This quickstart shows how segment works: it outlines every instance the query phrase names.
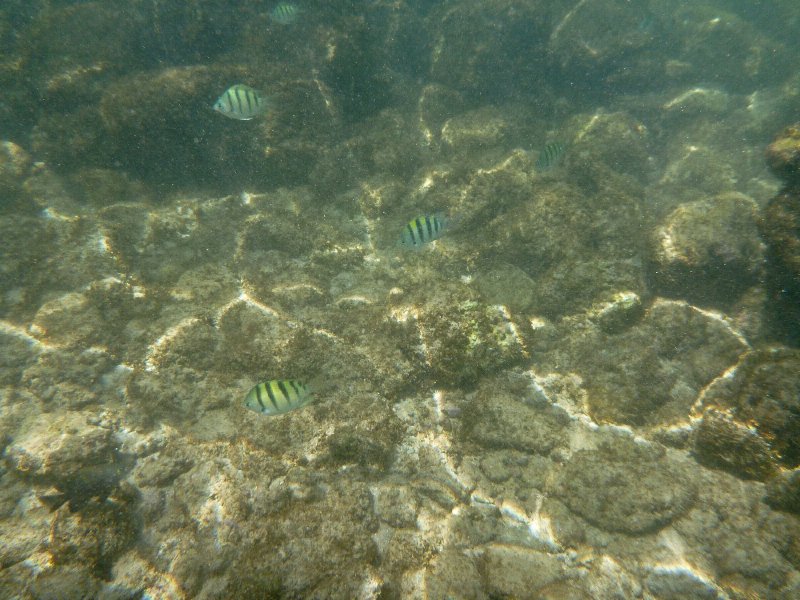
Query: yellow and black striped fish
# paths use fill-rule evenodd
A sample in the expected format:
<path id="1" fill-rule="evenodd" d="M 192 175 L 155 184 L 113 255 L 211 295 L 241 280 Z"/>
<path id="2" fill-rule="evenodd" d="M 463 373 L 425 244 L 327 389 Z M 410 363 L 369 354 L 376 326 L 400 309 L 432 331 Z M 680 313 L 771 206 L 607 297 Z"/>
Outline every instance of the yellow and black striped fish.
<path id="1" fill-rule="evenodd" d="M 229 88 L 221 95 L 213 106 L 214 110 L 230 118 L 241 120 L 250 120 L 264 113 L 268 108 L 268 103 L 262 96 L 260 92 L 244 84 L 236 84 Z"/>
<path id="2" fill-rule="evenodd" d="M 400 241 L 402 245 L 412 247 L 418 247 L 439 238 L 447 224 L 446 219 L 439 215 L 424 215 L 414 219 L 407 223 L 403 230 Z"/>
<path id="3" fill-rule="evenodd" d="M 301 11 L 299 6 L 290 2 L 279 2 L 270 12 L 271 19 L 281 25 L 288 25 L 294 23 L 297 19 Z"/>
<path id="4" fill-rule="evenodd" d="M 244 404 L 248 409 L 268 416 L 279 415 L 304 406 L 308 404 L 314 400 L 311 388 L 298 380 L 270 380 L 256 385 L 245 395 Z"/>
<path id="5" fill-rule="evenodd" d="M 566 147 L 562 142 L 556 141 L 545 145 L 539 154 L 535 164 L 536 169 L 540 170 L 544 170 L 554 166 L 560 162 L 566 152 Z"/>

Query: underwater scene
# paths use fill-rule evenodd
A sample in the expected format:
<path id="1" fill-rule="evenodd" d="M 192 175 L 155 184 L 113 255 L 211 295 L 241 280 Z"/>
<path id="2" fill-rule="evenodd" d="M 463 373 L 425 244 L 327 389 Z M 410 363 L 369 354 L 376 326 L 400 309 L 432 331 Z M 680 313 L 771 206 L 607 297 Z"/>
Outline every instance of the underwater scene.
<path id="1" fill-rule="evenodd" d="M 800 7 L 796 0 L 4 0 L 0 5 L 0 600 L 344 599 L 513 600 L 740 600 L 800 598 Z"/>

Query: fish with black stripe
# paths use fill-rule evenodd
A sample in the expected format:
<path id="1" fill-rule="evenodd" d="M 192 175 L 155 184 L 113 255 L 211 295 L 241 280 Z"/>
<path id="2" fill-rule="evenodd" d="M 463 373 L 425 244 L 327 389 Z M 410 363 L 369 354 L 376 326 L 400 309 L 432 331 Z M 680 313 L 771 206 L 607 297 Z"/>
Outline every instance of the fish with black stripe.
<path id="1" fill-rule="evenodd" d="M 278 379 L 259 383 L 248 392 L 244 400 L 244 407 L 267 416 L 280 415 L 305 406 L 314 400 L 314 396 L 310 387 L 301 381 L 290 379 Z"/>
<path id="2" fill-rule="evenodd" d="M 405 226 L 401 235 L 400 243 L 404 246 L 411 247 L 420 247 L 430 242 L 439 238 L 448 224 L 447 220 L 443 216 L 436 214 L 431 215 L 422 215 L 408 222 Z"/>
<path id="3" fill-rule="evenodd" d="M 296 4 L 289 2 L 279 2 L 270 12 L 270 16 L 272 20 L 281 25 L 289 25 L 295 22 L 300 14 L 301 8 Z"/>
<path id="4" fill-rule="evenodd" d="M 540 152 L 535 163 L 536 170 L 545 170 L 555 166 L 562 160 L 566 152 L 566 146 L 562 142 L 554 141 L 545 145 Z"/>
<path id="5" fill-rule="evenodd" d="M 236 84 L 227 89 L 217 100 L 212 108 L 227 117 L 239 120 L 250 120 L 266 112 L 269 107 L 269 103 L 258 90 L 244 84 Z"/>

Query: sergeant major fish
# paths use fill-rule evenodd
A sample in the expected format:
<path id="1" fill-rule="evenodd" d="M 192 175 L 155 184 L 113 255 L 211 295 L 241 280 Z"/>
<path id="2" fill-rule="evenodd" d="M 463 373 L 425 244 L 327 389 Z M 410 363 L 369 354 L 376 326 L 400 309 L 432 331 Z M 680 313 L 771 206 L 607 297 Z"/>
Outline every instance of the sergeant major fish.
<path id="1" fill-rule="evenodd" d="M 556 141 L 546 144 L 541 150 L 535 163 L 536 170 L 545 170 L 558 164 L 566 153 L 566 146 L 561 142 Z"/>
<path id="2" fill-rule="evenodd" d="M 301 10 L 297 5 L 289 2 L 279 2 L 270 12 L 271 19 L 281 25 L 288 25 L 294 23 L 297 19 Z"/>
<path id="3" fill-rule="evenodd" d="M 217 100 L 213 107 L 213 109 L 227 117 L 240 120 L 250 120 L 266 112 L 269 107 L 269 103 L 262 96 L 260 92 L 249 86 L 242 84 L 236 84 L 227 89 Z"/>
<path id="4" fill-rule="evenodd" d="M 408 222 L 402 232 L 400 241 L 402 245 L 410 247 L 419 247 L 434 240 L 439 238 L 448 224 L 446 219 L 438 214 L 420 216 Z"/>
<path id="5" fill-rule="evenodd" d="M 244 405 L 249 409 L 267 416 L 278 415 L 306 406 L 315 399 L 309 386 L 297 380 L 287 379 L 285 380 L 270 380 L 256 385 L 245 395 Z"/>

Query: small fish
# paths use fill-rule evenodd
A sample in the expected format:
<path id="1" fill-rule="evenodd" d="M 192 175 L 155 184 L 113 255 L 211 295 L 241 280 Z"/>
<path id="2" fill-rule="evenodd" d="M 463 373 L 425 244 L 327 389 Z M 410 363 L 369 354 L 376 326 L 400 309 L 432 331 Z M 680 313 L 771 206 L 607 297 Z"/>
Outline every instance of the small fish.
<path id="1" fill-rule="evenodd" d="M 557 141 L 546 144 L 540 152 L 535 165 L 538 170 L 544 170 L 554 166 L 560 162 L 566 152 L 566 146 L 560 142 Z"/>
<path id="2" fill-rule="evenodd" d="M 419 247 L 434 240 L 439 238 L 447 225 L 445 218 L 439 215 L 424 215 L 416 218 L 407 223 L 403 230 L 400 241 L 403 246 Z"/>
<path id="3" fill-rule="evenodd" d="M 255 385 L 246 395 L 244 401 L 245 407 L 256 412 L 269 416 L 282 414 L 309 404 L 314 399 L 311 389 L 305 384 L 296 380 L 272 380 Z"/>
<path id="4" fill-rule="evenodd" d="M 281 25 L 288 25 L 294 23 L 297 19 L 301 11 L 301 9 L 296 4 L 288 2 L 279 2 L 270 12 L 271 19 Z"/>
<path id="5" fill-rule="evenodd" d="M 264 113 L 268 108 L 268 103 L 262 96 L 260 92 L 244 84 L 236 84 L 229 88 L 221 95 L 213 106 L 214 110 L 230 118 L 241 120 L 250 120 Z"/>

